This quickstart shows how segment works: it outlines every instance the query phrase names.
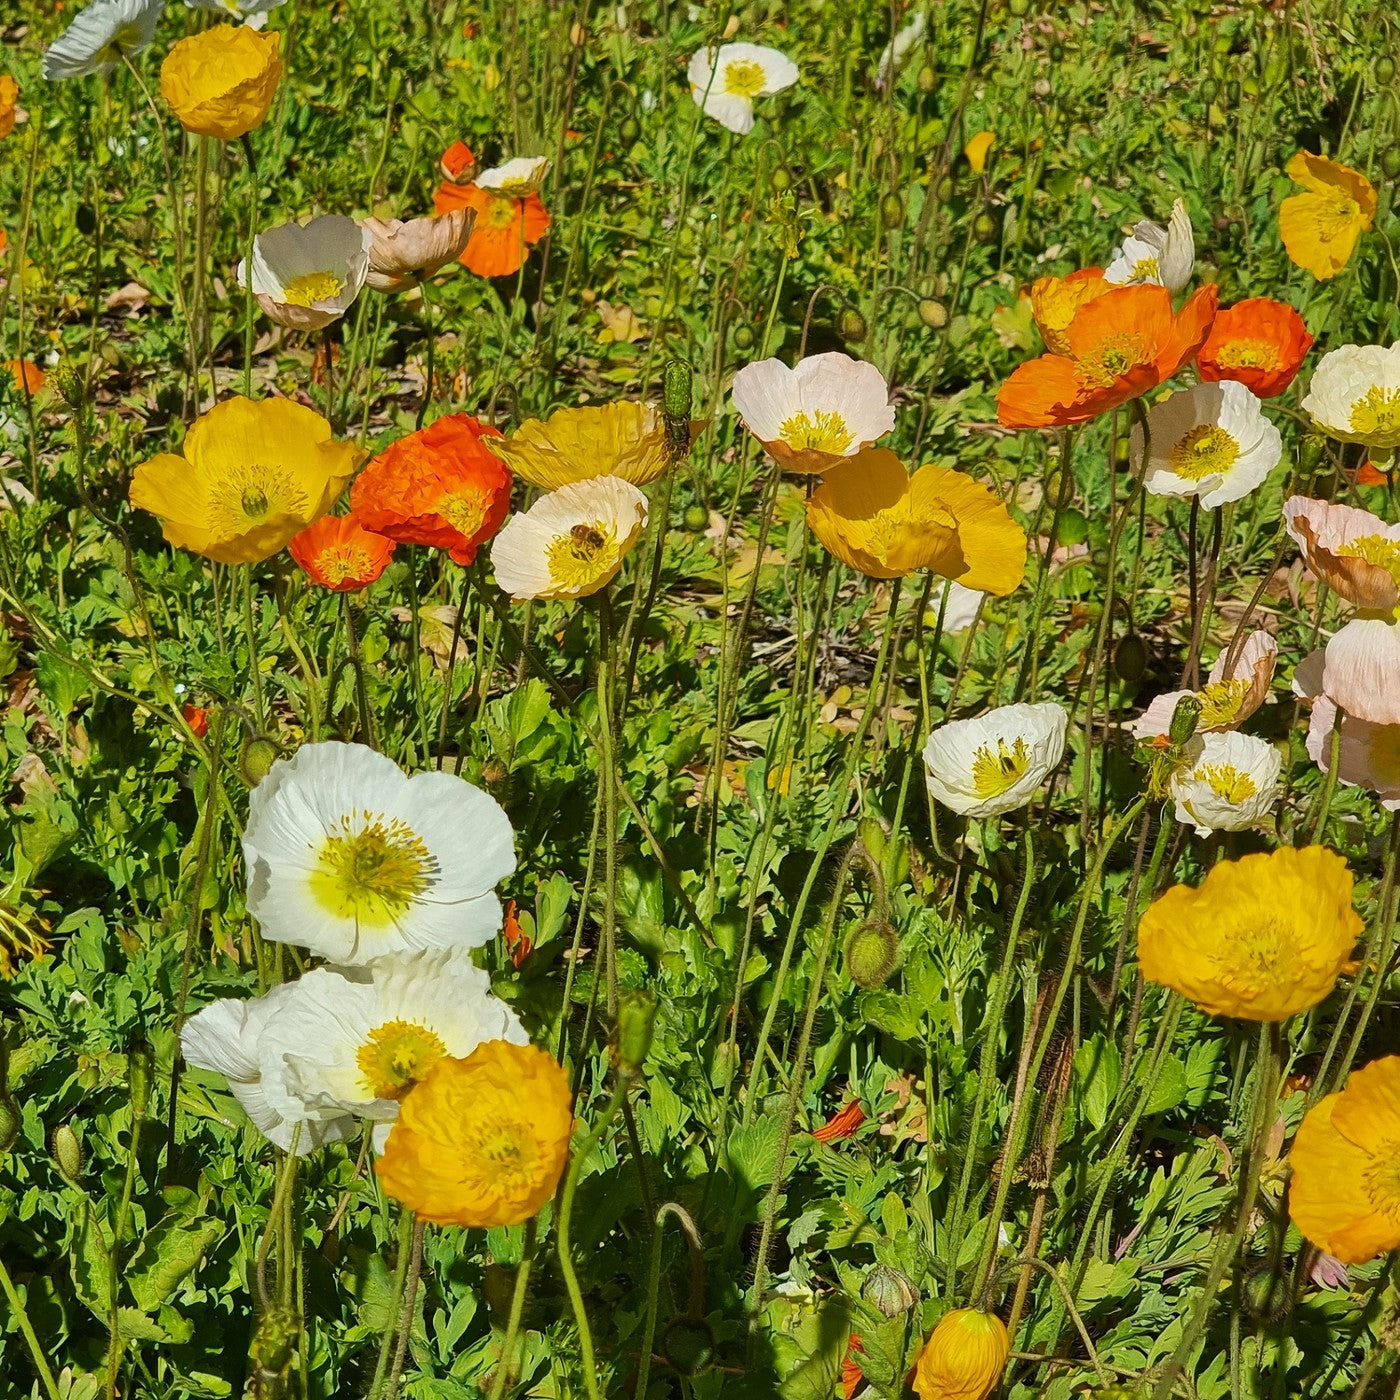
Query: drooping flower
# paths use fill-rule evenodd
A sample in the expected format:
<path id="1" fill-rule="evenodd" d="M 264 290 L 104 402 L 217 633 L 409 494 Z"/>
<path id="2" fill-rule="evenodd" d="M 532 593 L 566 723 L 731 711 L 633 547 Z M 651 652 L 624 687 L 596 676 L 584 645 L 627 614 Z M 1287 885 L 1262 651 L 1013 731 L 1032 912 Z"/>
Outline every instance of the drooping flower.
<path id="1" fill-rule="evenodd" d="M 805 358 L 791 369 L 774 357 L 746 365 L 736 373 L 731 390 L 734 405 L 747 427 L 783 469 L 805 473 L 822 472 L 867 447 L 894 428 L 895 416 L 885 379 L 876 367 L 836 351 Z"/>
<path id="2" fill-rule="evenodd" d="M 1146 284 L 1113 288 L 1080 306 L 1065 331 L 1066 354 L 1047 354 L 1019 366 L 998 391 L 998 418 L 1006 427 L 1044 427 L 1080 423 L 1151 390 L 1172 377 L 1193 358 L 1207 337 L 1216 307 L 1217 292 L 1213 283 L 1195 291 L 1178 313 L 1173 313 L 1170 294 L 1164 287 Z"/>
<path id="3" fill-rule="evenodd" d="M 797 83 L 800 75 L 797 65 L 776 49 L 747 43 L 730 43 L 714 49 L 700 49 L 690 58 L 688 77 L 693 98 L 705 113 L 727 129 L 738 134 L 747 134 L 754 125 L 754 98 L 774 95 Z"/>
<path id="4" fill-rule="evenodd" d="M 13 131 L 17 116 L 17 106 L 20 86 L 10 73 L 0 73 L 0 139 L 9 136 Z"/>
<path id="5" fill-rule="evenodd" d="M 515 1224 L 531 1218 L 551 1199 L 567 1162 L 573 1124 L 571 1096 L 566 1072 L 542 1048 L 499 1041 L 486 1041 L 465 1059 L 442 1057 L 405 1099 L 376 1170 L 386 1193 L 425 1220 L 438 1224 L 485 1228 Z"/>
<path id="6" fill-rule="evenodd" d="M 1032 315 L 1048 350 L 1055 355 L 1068 356 L 1071 352 L 1066 330 L 1081 307 L 1112 289 L 1101 268 L 1091 267 L 1076 271 L 1063 278 L 1048 275 L 1036 279 L 1030 290 Z"/>
<path id="7" fill-rule="evenodd" d="M 250 286 L 263 311 L 276 323 L 300 330 L 317 330 L 343 315 L 358 295 L 367 277 L 372 235 L 350 218 L 337 215 L 318 216 L 304 225 L 294 222 L 278 225 L 259 234 L 254 238 L 251 273 L 247 258 L 239 262 L 237 276 L 239 287 Z"/>
<path id="8" fill-rule="evenodd" d="M 288 544 L 288 552 L 313 582 L 334 592 L 348 592 L 365 588 L 378 579 L 391 560 L 395 549 L 395 542 L 385 536 L 367 530 L 353 513 L 341 516 L 326 515 L 293 537 Z"/>
<path id="9" fill-rule="evenodd" d="M 638 486 L 648 483 L 662 475 L 667 464 L 665 423 L 660 413 L 651 405 L 619 400 L 602 405 L 559 409 L 546 420 L 528 418 L 509 437 L 492 439 L 490 447 L 524 481 L 548 491 L 598 476 L 614 476 Z"/>
<path id="10" fill-rule="evenodd" d="M 504 165 L 480 172 L 471 183 L 460 183 L 461 176 L 447 178 L 434 194 L 435 212 L 441 217 L 459 208 L 474 211 L 475 220 L 468 240 L 458 260 L 477 276 L 493 277 L 513 275 L 523 266 L 530 247 L 538 243 L 550 227 L 551 219 L 537 192 L 549 165 L 547 157 L 515 158 Z"/>
<path id="11" fill-rule="evenodd" d="M 485 444 L 501 436 L 498 430 L 466 414 L 448 415 L 390 445 L 367 465 L 351 487 L 351 506 L 364 527 L 400 542 L 449 550 L 451 559 L 466 566 L 474 562 L 479 546 L 497 533 L 509 509 L 511 472 Z"/>
<path id="12" fill-rule="evenodd" d="M 848 1139 L 855 1135 L 862 1123 L 867 1119 L 861 1101 L 857 1098 L 849 1101 L 828 1120 L 812 1131 L 811 1136 L 817 1141 L 827 1145 Z"/>
<path id="13" fill-rule="evenodd" d="M 1388 451 L 1400 446 L 1400 340 L 1387 347 L 1376 345 L 1344 345 L 1325 354 L 1317 365 L 1301 406 L 1321 431 L 1340 441 L 1361 443 L 1375 451 Z"/>
<path id="14" fill-rule="evenodd" d="M 1209 334 L 1197 357 L 1197 367 L 1202 379 L 1209 382 L 1231 380 L 1241 383 L 1260 399 L 1281 395 L 1295 379 L 1314 341 L 1301 316 L 1292 306 L 1267 298 L 1249 298 L 1217 312 Z"/>
<path id="15" fill-rule="evenodd" d="M 1291 1173 L 1288 1213 L 1306 1239 L 1344 1264 L 1359 1264 L 1400 1247 L 1400 1164 L 1395 1147 L 1400 1141 L 1400 1057 L 1388 1055 L 1351 1073 L 1342 1091 L 1324 1096 L 1306 1113 L 1289 1154 Z"/>
<path id="16" fill-rule="evenodd" d="M 224 1075 L 231 1091 L 255 1127 L 275 1145 L 303 1156 L 327 1142 L 348 1140 L 359 1130 L 355 1120 L 341 1108 L 310 1105 L 290 1089 L 281 1056 L 267 1054 L 263 1036 L 270 1021 L 284 1009 L 294 995 L 294 984 L 280 984 L 259 998 L 216 1000 L 189 1019 L 180 1030 L 181 1050 L 188 1065 Z"/>
<path id="17" fill-rule="evenodd" d="M 1298 152 L 1289 162 L 1285 172 L 1307 192 L 1286 197 L 1279 210 L 1279 232 L 1290 259 L 1322 281 L 1333 277 L 1347 265 L 1360 234 L 1372 226 L 1377 207 L 1377 193 L 1368 179 L 1357 170 L 1305 152 Z"/>
<path id="18" fill-rule="evenodd" d="M 1190 219 L 1184 201 L 1177 199 L 1173 204 L 1168 224 L 1164 227 L 1148 220 L 1138 222 L 1122 245 L 1115 250 L 1104 273 L 1105 280 L 1113 285 L 1155 284 L 1163 286 L 1173 294 L 1182 292 L 1190 280 L 1194 266 L 1194 240 Z"/>
<path id="19" fill-rule="evenodd" d="M 119 64 L 124 56 L 130 57 L 140 52 L 154 40 L 158 20 L 164 7 L 164 0 L 95 0 L 77 14 L 68 28 L 48 49 L 43 60 L 43 76 L 51 81 L 109 72 Z"/>
<path id="20" fill-rule="evenodd" d="M 1242 498 L 1261 484 L 1283 455 L 1280 430 L 1262 414 L 1260 402 L 1242 383 L 1225 381 L 1202 384 L 1176 393 L 1152 406 L 1147 415 L 1147 455 L 1144 486 L 1148 493 L 1161 496 L 1199 497 L 1202 505 L 1213 508 Z M 1141 423 L 1134 423 L 1130 436 L 1130 459 L 1136 466 L 1144 457 L 1144 433 Z"/>
<path id="21" fill-rule="evenodd" d="M 914 1389 L 920 1400 L 984 1400 L 998 1386 L 1010 1352 L 1010 1340 L 1005 1326 L 997 1316 L 974 1309 L 953 1309 L 940 1319 L 921 1352 L 915 1372 Z"/>
<path id="22" fill-rule="evenodd" d="M 1301 548 L 1308 571 L 1347 601 L 1369 611 L 1392 611 L 1400 602 L 1400 525 L 1390 525 L 1369 512 L 1357 508 L 1294 495 L 1283 504 L 1284 527 Z"/>
<path id="23" fill-rule="evenodd" d="M 1063 757 L 1069 716 L 1061 705 L 1048 703 L 1003 705 L 979 717 L 945 723 L 931 733 L 923 751 L 928 786 L 935 799 L 963 816 L 994 817 L 1027 804 Z"/>
<path id="24" fill-rule="evenodd" d="M 274 31 L 263 33 L 247 25 L 216 25 L 179 40 L 166 55 L 160 70 L 160 91 L 186 131 L 227 141 L 238 139 L 264 121 L 284 70 L 279 55 L 280 35 Z"/>
<path id="25" fill-rule="evenodd" d="M 472 947 L 485 943 L 501 929 L 501 907 L 493 888 L 514 870 L 512 826 L 493 798 L 456 776 L 435 770 L 408 776 L 392 760 L 362 745 L 331 741 L 303 745 L 290 760 L 277 761 L 251 795 L 243 848 L 249 874 L 248 909 L 259 921 L 264 939 L 298 945 L 341 965 L 357 965 L 387 954 L 425 948 Z"/>
<path id="26" fill-rule="evenodd" d="M 440 160 L 440 169 L 444 179 L 454 183 L 471 183 L 480 167 L 471 148 L 464 141 L 456 140 L 447 148 Z"/>
<path id="27" fill-rule="evenodd" d="M 328 511 L 353 471 L 359 454 L 354 445 L 332 439 L 330 424 L 313 410 L 285 399 L 251 400 L 236 396 L 210 409 L 187 430 L 182 455 L 160 454 L 135 468 L 129 492 L 130 503 L 159 517 L 166 542 L 222 563 L 250 563 L 267 559 L 284 548 L 292 537 Z"/>
<path id="28" fill-rule="evenodd" d="M 1138 956 L 1144 977 L 1183 995 L 1210 1014 L 1264 1022 L 1280 1021 L 1316 1006 L 1329 995 L 1364 926 L 1352 907 L 1352 875 L 1343 858 L 1322 846 L 1286 847 L 1215 864 L 1198 889 L 1180 885 L 1170 888 L 1143 913 L 1138 932 Z"/>
<path id="29" fill-rule="evenodd" d="M 989 489 L 964 474 L 927 464 L 911 476 L 893 452 L 870 448 L 828 470 L 807 504 L 808 525 L 829 551 L 847 565 L 875 578 L 898 578 L 923 569 L 960 581 L 965 588 L 1002 595 L 1012 592 L 1023 579 L 1026 557 L 1026 533 Z"/>
<path id="30" fill-rule="evenodd" d="M 400 1103 L 443 1056 L 466 1057 L 485 1041 L 502 1040 L 524 1045 L 529 1039 L 514 1012 L 491 993 L 489 976 L 472 962 L 469 950 L 458 948 L 390 954 L 348 973 L 322 968 L 303 974 L 263 1031 L 264 1055 L 281 1057 L 290 1089 L 313 1109 L 351 1113 L 383 1123 L 398 1117 Z"/>
<path id="31" fill-rule="evenodd" d="M 1261 824 L 1271 812 L 1277 798 L 1281 756 L 1277 748 L 1263 740 L 1236 731 L 1199 733 L 1186 745 L 1183 764 L 1171 775 L 1169 793 L 1175 803 L 1175 820 L 1193 826 L 1198 836 L 1219 830 L 1238 831 Z"/>
<path id="32" fill-rule="evenodd" d="M 1400 723 L 1379 724 L 1350 715 L 1340 710 L 1328 696 L 1318 694 L 1312 705 L 1306 739 L 1307 753 L 1323 773 L 1331 771 L 1334 731 L 1340 715 L 1340 730 L 1337 736 L 1337 781 L 1346 786 L 1362 787 L 1375 793 L 1385 810 L 1400 811 Z"/>
<path id="33" fill-rule="evenodd" d="M 639 537 L 648 520 L 646 497 L 634 485 L 617 477 L 603 476 L 572 483 L 540 498 L 525 512 L 514 515 L 497 536 L 491 552 L 497 583 L 516 603 L 538 598 L 560 599 L 586 597 L 598 592 L 616 576 L 623 559 Z"/>
<path id="34" fill-rule="evenodd" d="M 1220 654 L 1209 673 L 1206 684 L 1198 691 L 1174 691 L 1157 696 L 1132 726 L 1136 739 L 1147 742 L 1166 742 L 1178 701 L 1190 694 L 1199 702 L 1201 707 L 1196 733 L 1221 732 L 1237 729 L 1258 710 L 1267 697 L 1276 665 L 1278 644 L 1271 634 L 1258 629 L 1231 655 L 1230 647 Z"/>
<path id="35" fill-rule="evenodd" d="M 409 220 L 366 218 L 358 222 L 370 234 L 369 265 L 366 282 L 371 289 L 382 292 L 397 292 L 416 285 L 462 254 L 470 237 L 476 217 L 474 210 L 465 207 L 451 210 L 439 216 L 416 218 Z"/>

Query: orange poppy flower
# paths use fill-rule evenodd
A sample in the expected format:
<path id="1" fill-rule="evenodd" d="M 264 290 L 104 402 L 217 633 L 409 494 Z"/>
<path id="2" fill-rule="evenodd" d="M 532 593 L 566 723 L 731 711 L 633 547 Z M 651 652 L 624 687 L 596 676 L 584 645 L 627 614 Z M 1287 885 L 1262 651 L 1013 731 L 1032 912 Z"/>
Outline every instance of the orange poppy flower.
<path id="1" fill-rule="evenodd" d="M 1219 311 L 1196 361 L 1203 381 L 1236 380 L 1261 399 L 1282 394 L 1295 378 L 1314 340 L 1300 315 L 1292 306 L 1267 298 L 1251 298 Z"/>
<path id="2" fill-rule="evenodd" d="M 813 1131 L 812 1135 L 817 1141 L 828 1144 L 852 1137 L 867 1117 L 859 1100 L 853 1100 L 845 1105 L 822 1126 Z"/>
<path id="3" fill-rule="evenodd" d="M 287 547 L 292 557 L 313 582 L 332 591 L 345 592 L 362 589 L 378 579 L 391 560 L 396 547 L 392 539 L 366 529 L 353 513 L 345 516 L 324 516 L 291 538 Z"/>
<path id="4" fill-rule="evenodd" d="M 1177 314 L 1173 313 L 1170 293 L 1162 286 L 1145 284 L 1113 288 L 1078 309 L 1065 331 L 1066 354 L 1045 354 L 1018 367 L 998 392 L 998 418 L 1004 426 L 1014 428 L 1046 427 L 1083 423 L 1162 384 L 1192 360 L 1207 337 L 1217 306 L 1217 288 L 1212 284 L 1198 289 Z"/>
<path id="5" fill-rule="evenodd" d="M 440 168 L 445 179 L 453 183 L 466 183 L 471 181 L 478 168 L 478 163 L 472 149 L 464 142 L 458 139 L 444 153 L 440 161 Z"/>
<path id="6" fill-rule="evenodd" d="M 841 1367 L 841 1383 L 844 1400 L 852 1400 L 864 1380 L 864 1374 L 853 1358 L 855 1353 L 864 1351 L 860 1334 L 852 1332 L 849 1337 L 847 1348 Z"/>
<path id="7" fill-rule="evenodd" d="M 19 92 L 18 83 L 9 73 L 0 74 L 0 139 L 12 133 L 16 120 L 16 109 Z"/>
<path id="8" fill-rule="evenodd" d="M 4 366 L 11 375 L 16 391 L 23 395 L 32 395 L 38 392 L 45 384 L 45 373 L 34 361 L 22 359 L 7 360 Z"/>
<path id="9" fill-rule="evenodd" d="M 476 221 L 470 238 L 458 261 L 478 276 L 491 277 L 511 275 L 519 271 L 526 259 L 529 247 L 539 242 L 550 227 L 551 219 L 538 195 L 532 192 L 520 198 L 503 195 L 469 184 L 464 185 L 444 182 L 434 195 L 435 211 L 439 215 L 464 206 L 476 210 Z"/>
<path id="10" fill-rule="evenodd" d="M 1035 280 L 1030 289 L 1032 315 L 1050 353 L 1064 355 L 1070 352 L 1065 332 L 1075 315 L 1082 306 L 1111 290 L 1112 285 L 1105 280 L 1102 268 L 1092 267 L 1078 270 L 1063 278 L 1048 275 Z"/>
<path id="11" fill-rule="evenodd" d="M 182 715 L 194 735 L 199 738 L 203 738 L 208 732 L 208 713 L 205 708 L 186 702 L 182 707 Z"/>
<path id="12" fill-rule="evenodd" d="M 529 956 L 533 948 L 533 940 L 523 931 L 516 914 L 516 902 L 510 899 L 505 906 L 502 933 L 514 967 L 518 970 Z"/>
<path id="13" fill-rule="evenodd" d="M 503 436 L 498 430 L 466 414 L 450 415 L 396 442 L 372 460 L 354 482 L 351 491 L 352 510 L 364 527 L 400 542 L 447 549 L 455 562 L 470 566 L 480 545 L 497 533 L 508 511 L 512 476 L 508 467 L 485 447 L 482 438 Z"/>

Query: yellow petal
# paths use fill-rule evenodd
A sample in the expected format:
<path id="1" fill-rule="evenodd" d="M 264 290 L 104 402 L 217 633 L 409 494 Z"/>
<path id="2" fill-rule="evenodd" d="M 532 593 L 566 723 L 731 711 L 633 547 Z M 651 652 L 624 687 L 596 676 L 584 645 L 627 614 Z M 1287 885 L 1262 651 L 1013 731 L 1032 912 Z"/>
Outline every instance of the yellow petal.
<path id="1" fill-rule="evenodd" d="M 965 146 L 964 152 L 974 173 L 981 174 L 985 170 L 988 156 L 996 138 L 992 131 L 982 131 L 973 136 Z"/>

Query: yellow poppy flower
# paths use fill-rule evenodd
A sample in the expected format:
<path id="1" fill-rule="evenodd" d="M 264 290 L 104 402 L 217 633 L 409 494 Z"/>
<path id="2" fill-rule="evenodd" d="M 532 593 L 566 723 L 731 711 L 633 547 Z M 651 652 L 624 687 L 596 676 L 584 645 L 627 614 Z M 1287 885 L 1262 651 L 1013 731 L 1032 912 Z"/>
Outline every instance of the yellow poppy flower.
<path id="1" fill-rule="evenodd" d="M 486 444 L 527 483 L 550 491 L 593 477 L 614 476 L 635 485 L 643 485 L 662 475 L 667 463 L 664 419 L 652 406 L 630 402 L 615 402 L 604 405 L 556 410 L 547 420 L 528 419 L 506 439 L 493 439 Z"/>
<path id="2" fill-rule="evenodd" d="M 485 1042 L 464 1059 L 441 1057 L 402 1101 L 401 1113 L 375 1166 L 386 1193 L 430 1222 L 482 1228 L 515 1224 L 531 1218 L 551 1199 L 567 1162 L 573 1123 L 568 1075 L 547 1052 L 535 1046 L 493 1040 Z"/>
<path id="3" fill-rule="evenodd" d="M 1158 898 L 1143 915 L 1138 932 L 1138 954 L 1143 977 L 1178 992 L 1210 1014 L 1263 1022 L 1281 1021 L 1315 1006 L 1328 997 L 1364 926 L 1352 906 L 1352 875 L 1344 859 L 1326 847 L 1280 848 L 1215 865 L 1198 888 L 1177 885 Z"/>
<path id="4" fill-rule="evenodd" d="M 1007 1329 L 997 1316 L 974 1309 L 955 1309 L 945 1314 L 939 1321 L 920 1355 L 915 1373 L 914 1390 L 921 1400 L 982 1400 L 993 1391 L 1000 1380 L 1009 1355 L 1010 1345 Z"/>
<path id="5" fill-rule="evenodd" d="M 895 578 L 925 569 L 956 580 L 966 588 L 1003 596 L 1017 588 L 1025 572 L 1026 535 L 990 490 L 964 474 L 927 464 L 911 476 L 893 452 L 871 447 L 827 470 L 807 506 L 808 525 L 834 557 L 873 578 Z"/>
<path id="6" fill-rule="evenodd" d="M 990 131 L 981 131 L 973 136 L 967 143 L 964 149 L 964 153 L 974 174 L 982 174 L 986 168 L 988 156 L 995 140 L 995 134 Z"/>
<path id="7" fill-rule="evenodd" d="M 220 25 L 183 38 L 171 47 L 160 68 L 160 90 L 186 131 L 226 140 L 237 139 L 258 126 L 265 118 L 283 72 L 279 53 L 280 35 L 275 31 L 259 31 L 244 25 Z"/>
<path id="8" fill-rule="evenodd" d="M 292 537 L 328 511 L 356 467 L 359 451 L 353 444 L 333 440 L 329 423 L 313 410 L 284 399 L 251 400 L 237 396 L 209 410 L 187 430 L 182 455 L 161 454 L 136 467 L 128 494 L 132 505 L 159 517 L 167 543 L 224 563 L 249 563 L 263 560 L 283 549 Z"/>
<path id="9" fill-rule="evenodd" d="M 1308 192 L 1287 197 L 1279 209 L 1279 231 L 1290 259 L 1322 281 L 1333 277 L 1347 264 L 1360 234 L 1372 226 L 1377 206 L 1377 193 L 1368 179 L 1355 169 L 1300 151 L 1290 160 L 1285 173 Z"/>
<path id="10" fill-rule="evenodd" d="M 1105 279 L 1102 269 L 1092 267 L 1074 272 L 1063 278 L 1048 275 L 1039 278 L 1031 285 L 1030 294 L 1032 315 L 1048 350 L 1053 354 L 1067 356 L 1071 354 L 1071 347 L 1067 332 L 1070 324 L 1081 307 L 1113 289 L 1113 285 Z"/>
<path id="11" fill-rule="evenodd" d="M 1346 1264 L 1360 1264 L 1400 1246 L 1400 1159 L 1395 1152 L 1400 1139 L 1400 1057 L 1390 1055 L 1353 1072 L 1342 1091 L 1325 1096 L 1304 1117 L 1290 1154 L 1292 1182 L 1289 1198 L 1290 1215 L 1302 1234 L 1313 1244 Z"/>

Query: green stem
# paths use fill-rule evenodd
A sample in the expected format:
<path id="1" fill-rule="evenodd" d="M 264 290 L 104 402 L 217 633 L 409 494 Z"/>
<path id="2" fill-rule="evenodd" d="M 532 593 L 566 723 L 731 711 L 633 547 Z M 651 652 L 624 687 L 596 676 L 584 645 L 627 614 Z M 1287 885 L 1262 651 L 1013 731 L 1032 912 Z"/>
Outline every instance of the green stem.
<path id="1" fill-rule="evenodd" d="M 245 565 L 241 571 L 243 615 L 248 651 L 248 666 L 252 683 L 254 716 L 260 732 L 266 728 L 266 719 L 263 688 L 259 660 L 257 625 L 253 597 L 251 566 Z"/>
<path id="2" fill-rule="evenodd" d="M 522 1257 L 516 1273 L 509 1315 L 499 1361 L 489 1394 L 488 1400 L 501 1400 L 511 1380 L 515 1361 L 515 1345 L 523 1315 L 538 1233 L 538 1220 L 534 1216 L 526 1223 Z"/>
<path id="3" fill-rule="evenodd" d="M 0 1255 L 0 1286 L 6 1297 L 11 1311 L 27 1344 L 36 1370 L 50 1400 L 63 1400 L 57 1384 L 29 1318 L 23 1302 Z"/>
<path id="4" fill-rule="evenodd" d="M 405 1210 L 400 1218 L 397 1242 L 395 1275 L 391 1294 L 390 1317 L 398 1317 L 408 1271 L 416 1220 L 413 1212 Z M 397 1329 L 392 1325 L 386 1325 L 380 1344 L 374 1377 L 366 1394 L 366 1400 L 378 1400 L 388 1370 Z"/>

